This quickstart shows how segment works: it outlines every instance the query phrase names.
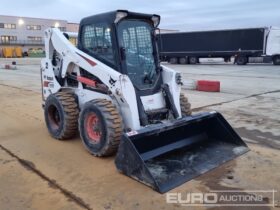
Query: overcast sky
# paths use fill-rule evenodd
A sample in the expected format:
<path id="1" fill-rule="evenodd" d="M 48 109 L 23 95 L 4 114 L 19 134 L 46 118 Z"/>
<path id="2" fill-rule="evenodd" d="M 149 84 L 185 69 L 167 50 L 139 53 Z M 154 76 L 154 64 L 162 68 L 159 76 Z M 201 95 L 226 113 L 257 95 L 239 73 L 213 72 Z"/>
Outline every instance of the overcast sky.
<path id="1" fill-rule="evenodd" d="M 110 0 L 47 0 L 1 0 L 0 5 L 0 14 L 7 15 L 48 18 L 57 19 L 64 19 L 70 22 L 79 22 L 81 18 L 95 14 L 118 9 L 125 9 L 140 12 L 157 14 L 161 15 L 161 23 L 160 28 L 173 29 L 178 29 L 182 31 L 200 30 L 245 27 L 274 26 L 280 27 L 280 0 Z"/>

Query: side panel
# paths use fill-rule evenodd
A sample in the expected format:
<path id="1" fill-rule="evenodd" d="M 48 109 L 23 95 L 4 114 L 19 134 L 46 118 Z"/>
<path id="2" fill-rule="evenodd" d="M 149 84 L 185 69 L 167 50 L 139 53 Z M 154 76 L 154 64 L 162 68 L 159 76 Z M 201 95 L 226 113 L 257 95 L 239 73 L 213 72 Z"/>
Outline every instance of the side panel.
<path id="1" fill-rule="evenodd" d="M 177 84 L 176 81 L 175 76 L 176 78 L 176 73 L 179 73 L 175 71 L 174 70 L 163 65 L 161 65 L 163 70 L 162 73 L 163 78 L 163 82 L 166 84 L 168 84 L 171 94 L 172 94 L 175 105 L 179 114 L 179 117 L 181 117 L 181 110 L 180 101 L 181 85 Z"/>
<path id="2" fill-rule="evenodd" d="M 79 107 L 83 107 L 83 106 L 85 103 L 94 99 L 100 98 L 101 99 L 106 99 L 111 101 L 112 100 L 110 96 L 105 94 L 103 94 L 96 92 L 85 89 L 76 89 L 74 90 L 76 95 L 78 96 L 79 100 L 78 99 L 79 103 Z"/>
<path id="3" fill-rule="evenodd" d="M 129 128 L 133 130 L 137 130 L 141 128 L 139 119 L 137 101 L 134 87 L 131 81 L 127 75 L 120 75 L 119 82 L 120 80 L 120 89 L 116 89 L 116 95 L 115 95 L 118 100 L 121 110 L 124 122 L 126 126 L 126 128 Z"/>
<path id="4" fill-rule="evenodd" d="M 269 55 L 274 55 L 278 54 L 279 56 L 280 52 L 280 29 L 271 29 L 268 35 L 267 42 L 266 54 Z"/>
<path id="5" fill-rule="evenodd" d="M 41 60 L 41 76 L 42 94 L 42 98 L 44 102 L 48 96 L 53 93 L 55 93 L 59 91 L 61 87 L 59 83 L 57 81 L 55 77 L 52 64 L 50 60 L 50 59 L 45 58 Z"/>

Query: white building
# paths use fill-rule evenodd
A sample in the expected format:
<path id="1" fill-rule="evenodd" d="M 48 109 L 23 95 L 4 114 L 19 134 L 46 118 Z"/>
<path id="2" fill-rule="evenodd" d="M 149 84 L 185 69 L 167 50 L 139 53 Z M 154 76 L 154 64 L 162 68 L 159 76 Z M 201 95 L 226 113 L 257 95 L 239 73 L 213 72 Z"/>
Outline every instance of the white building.
<path id="1" fill-rule="evenodd" d="M 70 23 L 65 20 L 53 19 L 48 19 L 25 17 L 0 15 L 0 49 L 6 47 L 22 47 L 23 51 L 27 51 L 31 49 L 44 49 L 44 39 L 43 37 L 45 29 L 51 27 L 58 27 L 61 31 L 74 32 L 78 32 L 79 24 L 75 23 Z M 75 42 L 75 40 L 72 41 Z"/>

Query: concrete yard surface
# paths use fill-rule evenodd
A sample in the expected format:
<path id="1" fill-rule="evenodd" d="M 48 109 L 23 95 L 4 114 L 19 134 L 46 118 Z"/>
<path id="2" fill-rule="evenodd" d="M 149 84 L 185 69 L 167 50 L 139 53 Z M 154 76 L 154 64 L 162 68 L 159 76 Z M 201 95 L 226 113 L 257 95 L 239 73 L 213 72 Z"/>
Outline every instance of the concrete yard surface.
<path id="1" fill-rule="evenodd" d="M 18 66 L 18 70 L 0 70 L 0 209 L 127 209 L 224 209 L 224 207 L 214 206 L 209 208 L 204 206 L 196 207 L 187 207 L 177 203 L 166 203 L 166 194 L 159 194 L 148 187 L 119 173 L 116 169 L 114 163 L 114 157 L 104 158 L 98 158 L 91 155 L 84 148 L 78 135 L 73 139 L 65 141 L 58 141 L 49 136 L 44 120 L 43 111 L 41 106 L 40 75 L 39 59 L 23 59 Z M 251 194 L 247 190 L 276 190 L 274 200 L 276 208 L 280 209 L 280 114 L 280 66 L 259 64 L 255 65 L 238 66 L 227 64 L 172 65 L 168 66 L 182 72 L 183 80 L 192 79 L 200 79 L 219 80 L 221 84 L 221 93 L 209 93 L 183 89 L 193 106 L 194 113 L 215 110 L 221 112 L 228 121 L 249 146 L 250 151 L 243 155 L 170 191 L 170 192 L 185 195 L 190 192 L 197 193 L 202 192 L 206 193 L 212 190 L 241 190 L 245 194 Z M 270 206 L 240 207 L 238 209 L 274 209 Z M 267 194 L 264 199 L 271 203 L 273 199 L 272 194 Z M 225 208 L 228 209 L 237 209 L 234 205 Z M 12 61 L 1 59 L 0 63 Z"/>

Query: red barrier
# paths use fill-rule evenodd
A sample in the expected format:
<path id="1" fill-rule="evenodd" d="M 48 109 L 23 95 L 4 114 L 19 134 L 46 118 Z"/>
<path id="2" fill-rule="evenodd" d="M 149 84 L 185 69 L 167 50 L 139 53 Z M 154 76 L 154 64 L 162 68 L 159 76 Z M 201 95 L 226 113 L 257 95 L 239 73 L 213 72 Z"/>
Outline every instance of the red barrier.
<path id="1" fill-rule="evenodd" d="M 220 92 L 220 81 L 216 81 L 202 80 L 198 80 L 197 83 L 197 90 L 199 91 L 214 92 Z"/>

